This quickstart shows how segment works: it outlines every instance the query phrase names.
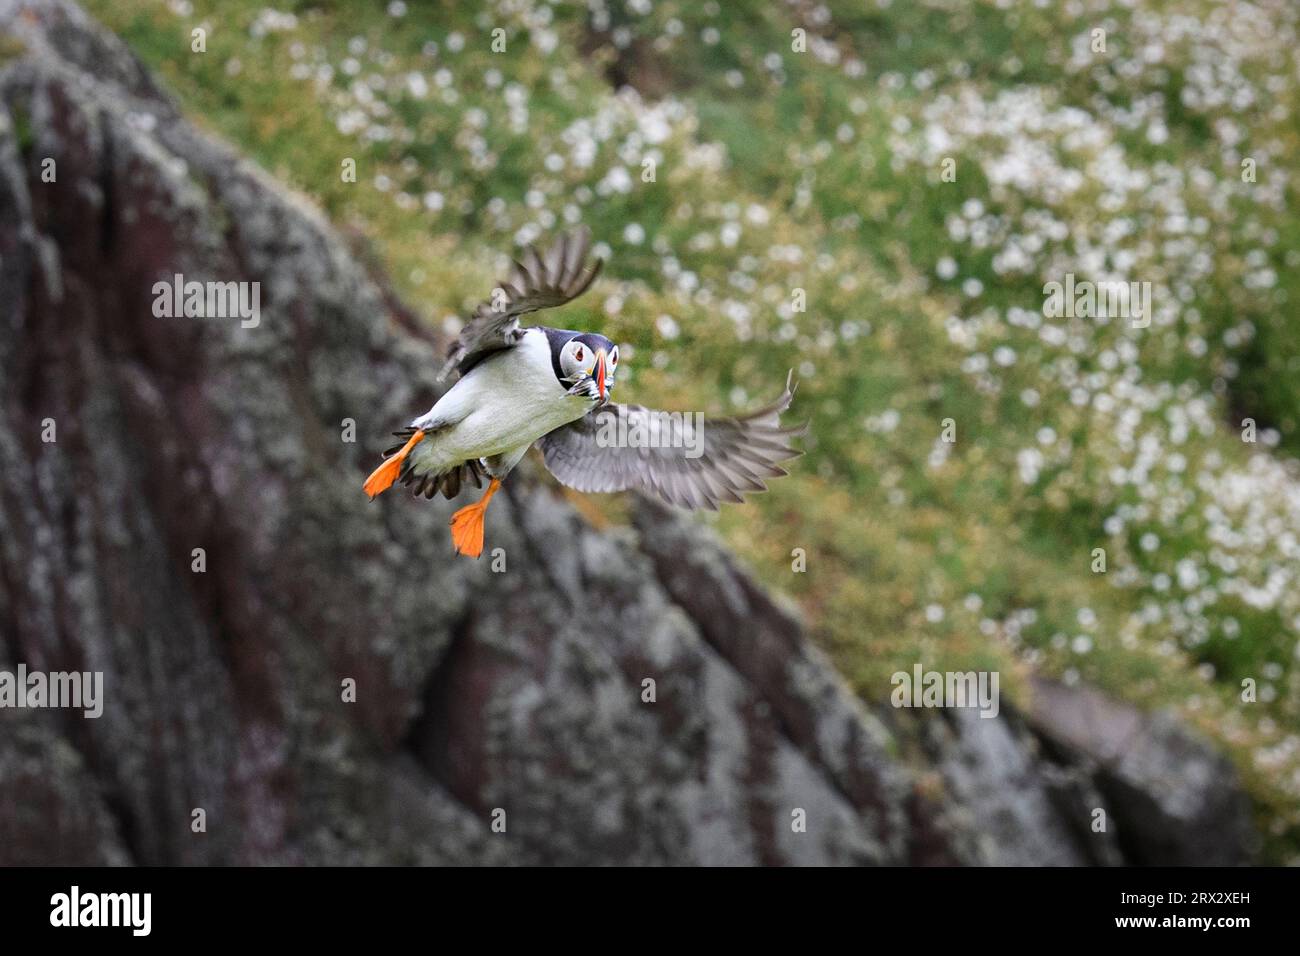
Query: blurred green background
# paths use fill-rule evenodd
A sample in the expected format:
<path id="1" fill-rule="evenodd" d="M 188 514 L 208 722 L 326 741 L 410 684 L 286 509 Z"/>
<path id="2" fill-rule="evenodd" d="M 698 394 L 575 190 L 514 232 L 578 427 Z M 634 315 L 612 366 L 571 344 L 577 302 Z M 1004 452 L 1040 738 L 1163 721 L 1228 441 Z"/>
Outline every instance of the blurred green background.
<path id="1" fill-rule="evenodd" d="M 604 280 L 550 324 L 599 328 L 624 345 L 619 398 L 664 407 L 729 412 L 775 396 L 790 366 L 801 381 L 794 412 L 812 425 L 793 478 L 716 520 L 719 531 L 772 588 L 794 597 L 819 641 L 866 702 L 884 704 L 897 669 L 998 669 L 1013 701 L 1031 670 L 1098 686 L 1145 707 L 1172 706 L 1231 753 L 1255 799 L 1270 861 L 1300 859 L 1300 316 L 1300 222 L 1294 214 L 1300 72 L 1295 3 L 1167 2 L 717 2 L 642 0 L 459 3 L 88 0 L 88 9 L 127 40 L 196 118 L 321 206 L 431 324 L 448 327 L 492 288 L 515 247 L 585 221 L 609 257 Z M 1044 317 L 1044 284 L 1066 276 L 1152 283 L 1153 324 Z M 574 497 L 593 522 L 619 521 L 618 499 Z M 193 29 L 206 30 L 206 53 L 191 52 Z M 342 179 L 344 159 L 356 160 L 356 183 Z M 1254 420 L 1257 441 L 1243 441 L 1242 419 Z M 1093 572 L 1095 548 L 1105 549 L 1105 573 Z M 952 419 L 957 441 L 941 441 L 944 419 Z"/>

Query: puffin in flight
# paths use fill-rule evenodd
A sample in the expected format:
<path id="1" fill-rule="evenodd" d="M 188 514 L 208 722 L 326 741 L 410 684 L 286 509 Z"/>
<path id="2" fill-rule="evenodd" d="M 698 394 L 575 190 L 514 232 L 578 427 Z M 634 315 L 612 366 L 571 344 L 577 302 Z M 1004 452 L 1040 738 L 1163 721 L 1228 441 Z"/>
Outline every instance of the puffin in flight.
<path id="1" fill-rule="evenodd" d="M 455 497 L 467 481 L 479 488 L 485 474 L 490 480 L 482 499 L 451 516 L 451 537 L 457 553 L 477 558 L 483 549 L 485 511 L 502 481 L 534 443 L 540 448 L 546 467 L 562 484 L 583 492 L 641 490 L 683 508 L 716 510 L 719 501 L 742 502 L 741 492 L 765 490 L 764 479 L 788 474 L 777 463 L 800 455 L 788 442 L 805 428 L 784 428 L 779 419 L 794 397 L 789 378 L 778 400 L 744 417 L 703 419 L 609 402 L 619 363 L 619 347 L 603 335 L 538 326 L 520 327 L 520 316 L 565 304 L 586 292 L 602 270 L 603 259 L 588 265 L 590 234 L 586 227 L 560 236 L 544 255 L 529 247 L 491 299 L 479 305 L 452 345 L 438 380 L 458 371 L 458 380 L 429 410 L 394 435 L 401 439 L 362 486 L 372 500 L 397 481 L 413 487 L 414 495 Z M 619 434 L 643 440 L 609 440 Z"/>

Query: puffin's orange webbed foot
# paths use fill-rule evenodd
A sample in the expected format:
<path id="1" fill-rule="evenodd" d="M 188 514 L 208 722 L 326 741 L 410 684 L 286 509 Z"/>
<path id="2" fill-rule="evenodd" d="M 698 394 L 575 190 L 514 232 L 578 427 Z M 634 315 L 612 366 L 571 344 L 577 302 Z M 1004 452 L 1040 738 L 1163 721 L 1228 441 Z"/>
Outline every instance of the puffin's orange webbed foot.
<path id="1" fill-rule="evenodd" d="M 425 437 L 425 432 L 417 429 L 400 451 L 386 460 L 372 472 L 363 485 L 364 492 L 372 499 L 390 487 L 397 478 L 400 473 L 402 463 L 411 450 L 417 444 Z"/>
<path id="2" fill-rule="evenodd" d="M 451 532 L 453 545 L 457 553 L 478 559 L 484 548 L 484 520 L 487 507 L 492 497 L 500 486 L 500 480 L 493 478 L 482 498 L 476 503 L 462 508 L 455 512 L 451 519 Z"/>

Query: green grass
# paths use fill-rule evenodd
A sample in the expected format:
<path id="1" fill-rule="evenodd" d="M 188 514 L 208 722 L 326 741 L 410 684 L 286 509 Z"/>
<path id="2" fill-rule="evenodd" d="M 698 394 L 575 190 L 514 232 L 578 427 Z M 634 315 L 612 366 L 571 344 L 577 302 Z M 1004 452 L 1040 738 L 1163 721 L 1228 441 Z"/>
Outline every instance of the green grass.
<path id="1" fill-rule="evenodd" d="M 719 519 L 718 528 L 768 583 L 800 601 L 816 637 L 868 703 L 884 704 L 894 670 L 997 668 L 1014 697 L 1030 670 L 1091 682 L 1142 706 L 1175 708 L 1231 752 L 1255 797 L 1272 861 L 1300 856 L 1300 613 L 1296 450 L 1300 449 L 1300 223 L 1294 218 L 1297 80 L 1284 39 L 1296 13 L 1274 9 L 1270 25 L 1211 1 L 1149 2 L 1107 18 L 1107 53 L 1088 53 L 1093 20 L 1027 4 L 832 2 L 816 7 L 659 1 L 648 14 L 613 1 L 609 24 L 587 24 L 585 6 L 415 4 L 396 17 L 383 4 L 294 3 L 295 24 L 254 36 L 262 2 L 197 3 L 186 17 L 153 3 L 91 1 L 88 7 L 124 37 L 197 118 L 368 239 L 403 293 L 436 324 L 471 305 L 493 285 L 495 256 L 580 218 L 614 253 L 596 293 L 567 310 L 564 323 L 602 329 L 627 346 L 620 390 L 639 401 L 721 412 L 771 396 L 792 366 L 802 379 L 795 412 L 813 425 L 794 477 Z M 1151 327 L 1043 317 L 1043 284 L 1066 273 L 1149 281 L 1164 315 Z M 1248 415 L 1273 431 L 1265 444 L 1243 444 L 1238 423 Z M 1206 100 L 1206 63 L 1220 87 L 1251 105 Z M 794 27 L 835 47 L 791 52 Z M 208 24 L 208 53 L 189 52 L 189 29 Z M 645 96 L 615 95 L 607 76 L 627 77 Z M 1239 701 L 1244 677 L 1267 689 L 1258 704 Z M 1240 181 L 1243 156 L 1257 158 L 1257 182 Z M 492 27 L 507 30 L 507 53 L 491 52 Z M 342 159 L 357 160 L 358 183 L 341 181 Z M 1096 547 L 1107 549 L 1107 573 L 1089 570 Z M 790 570 L 795 547 L 808 551 L 807 573 Z M 956 444 L 938 441 L 946 418 L 956 421 Z M 941 181 L 943 158 L 956 160 L 957 181 Z M 790 311 L 795 288 L 806 291 L 807 311 Z M 641 181 L 644 158 L 655 159 L 655 182 Z"/>

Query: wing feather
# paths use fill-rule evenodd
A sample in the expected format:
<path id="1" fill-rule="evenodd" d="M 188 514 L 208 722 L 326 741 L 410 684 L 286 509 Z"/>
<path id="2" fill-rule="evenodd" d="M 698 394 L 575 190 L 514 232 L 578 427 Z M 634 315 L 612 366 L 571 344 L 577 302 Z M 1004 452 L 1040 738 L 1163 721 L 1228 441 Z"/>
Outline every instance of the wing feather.
<path id="1" fill-rule="evenodd" d="M 693 419 L 632 405 L 608 405 L 552 432 L 537 441 L 548 469 L 565 485 L 586 492 L 641 490 L 681 508 L 716 510 L 721 502 L 742 503 L 744 494 L 766 490 L 765 480 L 788 474 L 778 463 L 800 455 L 789 440 L 806 432 L 806 426 L 782 427 L 779 416 L 789 408 L 794 392 L 791 375 L 781 396 L 773 403 L 744 417 L 704 419 L 699 426 L 703 435 L 695 436 Z M 612 437 L 636 435 L 639 431 L 648 437 L 643 445 L 618 444 Z M 687 457 L 692 444 L 700 449 L 699 457 Z M 619 418 L 626 418 L 624 429 L 619 429 Z"/>
<path id="2" fill-rule="evenodd" d="M 514 262 L 510 275 L 499 287 L 499 292 L 477 307 L 449 350 L 447 359 L 439 374 L 440 382 L 455 370 L 463 375 L 490 354 L 515 346 L 522 336 L 519 319 L 521 315 L 562 305 L 580 296 L 588 290 L 603 269 L 604 261 L 598 258 L 588 264 L 591 241 L 590 231 L 584 226 L 558 237 L 543 255 L 532 245 Z"/>

